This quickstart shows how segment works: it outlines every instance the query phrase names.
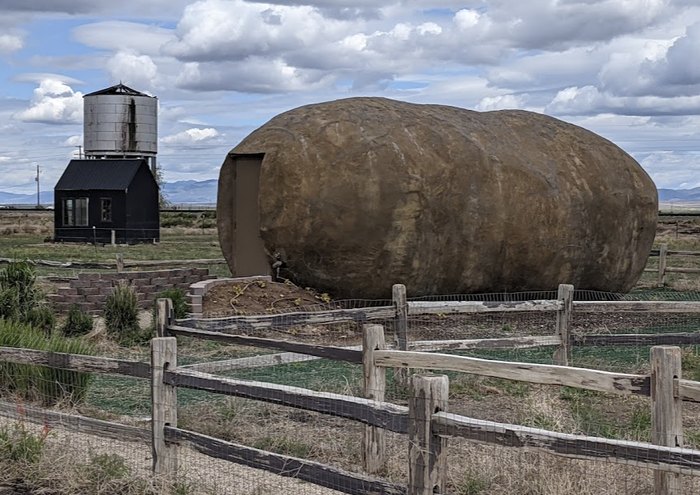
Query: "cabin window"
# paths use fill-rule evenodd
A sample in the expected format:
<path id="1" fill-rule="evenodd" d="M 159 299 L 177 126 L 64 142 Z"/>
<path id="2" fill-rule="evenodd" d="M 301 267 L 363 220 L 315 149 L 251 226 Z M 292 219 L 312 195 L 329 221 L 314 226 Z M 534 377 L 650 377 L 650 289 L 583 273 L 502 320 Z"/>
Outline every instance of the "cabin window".
<path id="1" fill-rule="evenodd" d="M 112 222 L 112 198 L 101 198 L 101 209 L 100 207 L 101 215 L 101 222 Z"/>
<path id="2" fill-rule="evenodd" d="M 63 200 L 63 226 L 88 226 L 88 198 L 68 198 Z"/>

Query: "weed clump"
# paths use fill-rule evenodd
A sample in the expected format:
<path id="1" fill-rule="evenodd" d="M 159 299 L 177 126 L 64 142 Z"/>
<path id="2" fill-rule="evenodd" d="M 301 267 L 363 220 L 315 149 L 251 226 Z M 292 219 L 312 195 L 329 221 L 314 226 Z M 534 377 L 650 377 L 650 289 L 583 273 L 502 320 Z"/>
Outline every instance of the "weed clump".
<path id="1" fill-rule="evenodd" d="M 25 466 L 35 464 L 41 459 L 46 441 L 49 434 L 49 430 L 46 426 L 40 433 L 36 434 L 28 430 L 23 422 L 18 422 L 9 426 L 0 426 L 0 460 L 3 464 L 12 462 Z"/>
<path id="2" fill-rule="evenodd" d="M 79 404 L 85 396 L 91 377 L 89 373 L 70 371 L 34 365 L 9 363 L 0 363 L 0 394 L 18 396 L 27 400 L 39 402 L 46 405 L 53 405 L 58 403 Z M 92 348 L 86 343 L 80 340 L 67 338 L 54 334 L 48 337 L 42 331 L 27 324 L 10 320 L 0 319 L 0 346 L 32 349 L 71 354 L 92 354 Z"/>
<path id="3" fill-rule="evenodd" d="M 122 283 L 115 287 L 113 291 L 108 297 L 106 301 L 104 317 L 107 330 L 119 343 L 126 345 L 141 343 L 148 338 L 147 332 L 142 331 L 139 325 L 138 316 L 139 307 L 136 293 L 132 287 Z"/>
<path id="4" fill-rule="evenodd" d="M 36 274 L 33 266 L 28 261 L 22 261 L 18 262 L 11 262 L 7 266 L 0 270 L 0 317 L 8 319 L 12 319 L 20 321 L 26 321 L 29 312 L 40 300 L 40 294 L 36 287 Z"/>
<path id="5" fill-rule="evenodd" d="M 84 311 L 77 305 L 73 304 L 69 309 L 65 323 L 61 328 L 62 333 L 67 336 L 82 336 L 92 331 L 93 327 L 93 319 L 89 314 Z"/>
<path id="6" fill-rule="evenodd" d="M 157 299 L 166 298 L 171 300 L 173 305 L 174 317 L 178 319 L 186 318 L 188 314 L 188 308 L 185 290 L 178 288 L 171 288 L 161 292 L 157 295 Z"/>

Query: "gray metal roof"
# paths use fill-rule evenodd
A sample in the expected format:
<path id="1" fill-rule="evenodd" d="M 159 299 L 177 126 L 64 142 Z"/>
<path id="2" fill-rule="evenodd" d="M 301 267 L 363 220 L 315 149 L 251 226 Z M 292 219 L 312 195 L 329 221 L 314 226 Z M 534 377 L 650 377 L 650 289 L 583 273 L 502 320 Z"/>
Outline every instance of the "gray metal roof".
<path id="1" fill-rule="evenodd" d="M 133 89 L 121 83 L 118 84 L 101 90 L 99 90 L 85 95 L 83 96 L 104 95 L 129 95 L 136 96 L 153 97 L 151 96 Z"/>
<path id="2" fill-rule="evenodd" d="M 54 190 L 126 190 L 129 186 L 140 167 L 149 167 L 144 159 L 83 159 L 81 160 L 71 160 L 55 187 Z"/>

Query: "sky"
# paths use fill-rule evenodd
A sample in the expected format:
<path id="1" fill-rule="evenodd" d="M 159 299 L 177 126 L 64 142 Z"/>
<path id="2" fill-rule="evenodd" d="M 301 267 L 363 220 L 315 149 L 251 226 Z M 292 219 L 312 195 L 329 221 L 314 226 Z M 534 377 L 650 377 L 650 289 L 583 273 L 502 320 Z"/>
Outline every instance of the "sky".
<path id="1" fill-rule="evenodd" d="M 236 0 L 0 0 L 0 191 L 28 194 L 36 190 L 36 168 L 39 164 L 41 189 L 52 189 L 71 157 L 77 157 L 82 140 L 82 95 L 120 83 L 159 97 L 159 163 L 166 181 L 215 179 L 227 152 L 252 131 L 277 114 L 305 104 L 356 96 L 381 96 L 417 103 L 436 103 L 483 111 L 517 108 L 544 113 L 594 131 L 617 144 L 640 163 L 660 188 L 686 189 L 700 186 L 700 1 L 688 0 L 279 0 L 271 2 Z"/>

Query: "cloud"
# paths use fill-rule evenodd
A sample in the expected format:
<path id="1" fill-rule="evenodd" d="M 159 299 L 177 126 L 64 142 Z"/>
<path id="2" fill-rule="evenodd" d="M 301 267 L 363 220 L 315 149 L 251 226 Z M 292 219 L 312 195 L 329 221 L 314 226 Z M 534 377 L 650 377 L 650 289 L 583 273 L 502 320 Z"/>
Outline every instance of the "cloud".
<path id="1" fill-rule="evenodd" d="M 325 80 L 325 74 L 310 70 L 298 69 L 279 59 L 269 59 L 257 57 L 252 57 L 238 63 L 187 63 L 176 81 L 177 86 L 185 89 L 211 91 L 228 90 L 241 92 L 264 93 L 272 93 L 282 91 L 294 91 L 309 90 L 315 87 L 323 87 Z"/>
<path id="2" fill-rule="evenodd" d="M 141 18 L 155 16 L 162 18 L 172 16 L 192 0 L 149 0 L 145 2 L 141 0 L 121 0 L 117 2 L 111 0 L 3 0 L 0 6 L 0 12 L 34 14 L 55 13 L 73 15 L 116 13 L 122 16 L 137 15 Z"/>
<path id="3" fill-rule="evenodd" d="M 251 3 L 240 0 L 225 1 L 221 0 L 202 0 L 188 6 L 178 24 L 176 32 L 178 39 L 165 45 L 163 52 L 185 61 L 242 60 L 251 56 L 276 55 L 282 52 L 313 46 L 324 41 L 338 39 L 340 33 L 345 33 L 345 22 L 326 18 L 317 9 L 304 5 L 287 6 L 259 3 Z"/>
<path id="4" fill-rule="evenodd" d="M 545 108 L 545 112 L 556 115 L 593 115 L 599 113 L 613 113 L 621 115 L 659 116 L 668 115 L 682 116 L 687 115 L 694 115 L 700 112 L 700 95 L 688 96 L 680 96 L 671 98 L 658 96 L 616 96 L 589 85 L 582 87 L 570 87 L 559 91 Z"/>
<path id="5" fill-rule="evenodd" d="M 39 84 L 45 80 L 51 80 L 60 82 L 69 85 L 83 84 L 83 81 L 63 74 L 49 73 L 22 73 L 11 78 L 16 82 L 29 82 Z"/>
<path id="6" fill-rule="evenodd" d="M 490 111 L 506 109 L 524 109 L 526 106 L 526 95 L 505 94 L 496 96 L 483 98 L 476 107 L 476 110 L 481 111 Z"/>
<path id="7" fill-rule="evenodd" d="M 83 111 L 82 93 L 73 91 L 73 89 L 64 83 L 53 79 L 46 79 L 41 82 L 38 88 L 34 89 L 31 105 L 28 109 L 21 111 L 14 115 L 16 119 L 26 122 L 39 122 L 53 124 L 75 123 L 82 121 Z"/>
<path id="8" fill-rule="evenodd" d="M 83 141 L 83 135 L 73 135 L 66 139 L 63 143 L 65 146 L 69 146 L 73 147 L 77 146 L 82 145 Z"/>
<path id="9" fill-rule="evenodd" d="M 164 144 L 173 145 L 184 145 L 184 146 L 196 144 L 203 144 L 211 141 L 221 136 L 219 132 L 214 128 L 191 128 L 181 132 L 161 138 L 161 142 Z"/>
<path id="10" fill-rule="evenodd" d="M 0 54 L 9 54 L 13 52 L 17 51 L 23 48 L 24 44 L 22 37 L 18 35 L 6 34 L 0 34 Z"/>
<path id="11" fill-rule="evenodd" d="M 658 188 L 673 188 L 688 189 L 700 187 L 700 153 L 695 152 L 687 153 L 682 153 L 666 151 L 660 151 L 649 154 L 642 159 L 640 163 L 646 169 L 651 171 L 651 176 Z"/>
<path id="12" fill-rule="evenodd" d="M 73 36 L 79 42 L 90 47 L 106 50 L 134 52 L 141 54 L 156 55 L 160 54 L 162 46 L 175 40 L 173 29 L 167 29 L 156 25 L 122 21 L 103 21 L 80 25 L 73 30 Z"/>
<path id="13" fill-rule="evenodd" d="M 127 51 L 119 51 L 110 58 L 107 63 L 107 70 L 110 75 L 112 81 L 121 81 L 125 84 L 139 88 L 152 88 L 157 80 L 158 74 L 158 68 L 152 59 L 147 55 L 139 55 L 133 52 Z"/>

